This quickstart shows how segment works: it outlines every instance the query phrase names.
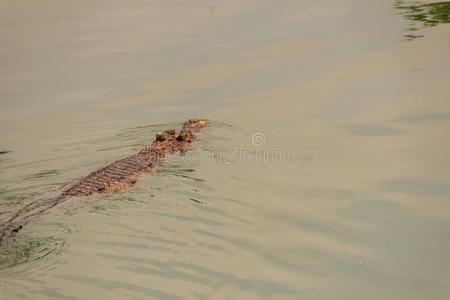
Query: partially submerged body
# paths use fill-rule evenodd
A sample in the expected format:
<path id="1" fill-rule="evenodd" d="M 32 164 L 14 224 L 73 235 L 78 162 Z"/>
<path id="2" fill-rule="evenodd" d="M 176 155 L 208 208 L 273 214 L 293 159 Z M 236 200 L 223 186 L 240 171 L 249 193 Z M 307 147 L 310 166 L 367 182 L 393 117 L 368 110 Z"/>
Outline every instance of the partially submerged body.
<path id="1" fill-rule="evenodd" d="M 88 196 L 97 193 L 111 193 L 120 191 L 134 186 L 140 176 L 155 169 L 164 159 L 168 155 L 184 152 L 191 145 L 192 141 L 196 138 L 195 133 L 205 126 L 205 120 L 189 119 L 178 132 L 174 130 L 166 130 L 165 132 L 157 134 L 155 141 L 134 155 L 118 160 L 105 167 L 95 171 L 73 183 L 62 191 L 60 195 L 44 202 L 34 202 L 26 206 L 11 217 L 8 221 L 4 223 L 0 229 L 0 245 L 12 239 L 22 227 L 30 222 L 33 217 L 43 213 L 72 197 Z"/>

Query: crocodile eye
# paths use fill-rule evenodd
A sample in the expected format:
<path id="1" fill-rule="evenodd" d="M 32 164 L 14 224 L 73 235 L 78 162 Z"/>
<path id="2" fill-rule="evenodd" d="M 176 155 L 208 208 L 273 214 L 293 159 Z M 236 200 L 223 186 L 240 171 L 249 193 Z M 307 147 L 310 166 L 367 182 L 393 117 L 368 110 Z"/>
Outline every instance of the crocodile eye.
<path id="1" fill-rule="evenodd" d="M 165 138 L 161 132 L 158 132 L 156 135 L 156 141 L 164 141 L 165 139 Z"/>

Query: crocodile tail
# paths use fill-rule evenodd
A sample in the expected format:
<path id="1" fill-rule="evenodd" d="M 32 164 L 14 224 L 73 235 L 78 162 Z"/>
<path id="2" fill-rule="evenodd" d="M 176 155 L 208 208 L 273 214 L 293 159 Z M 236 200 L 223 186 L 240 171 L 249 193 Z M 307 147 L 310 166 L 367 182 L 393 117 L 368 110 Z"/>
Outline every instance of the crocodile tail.
<path id="1" fill-rule="evenodd" d="M 5 246 L 9 243 L 13 241 L 18 233 L 23 227 L 29 223 L 40 214 L 44 213 L 53 207 L 65 201 L 70 196 L 62 194 L 62 195 L 49 199 L 45 201 L 39 201 L 28 204 L 18 211 L 5 222 L 0 225 L 0 247 Z"/>

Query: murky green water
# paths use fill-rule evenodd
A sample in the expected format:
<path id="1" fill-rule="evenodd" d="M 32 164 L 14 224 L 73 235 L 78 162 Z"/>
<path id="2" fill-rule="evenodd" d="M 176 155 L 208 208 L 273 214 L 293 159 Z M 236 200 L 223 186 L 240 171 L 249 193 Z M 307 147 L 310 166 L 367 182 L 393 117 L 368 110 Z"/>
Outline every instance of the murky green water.
<path id="1" fill-rule="evenodd" d="M 401 1 L 128 1 L 6 1 L 0 11 L 0 217 L 1 221 L 25 204 L 54 196 L 63 185 L 117 159 L 138 151 L 159 130 L 176 126 L 189 117 L 205 117 L 211 122 L 187 157 L 170 159 L 156 174 L 143 178 L 134 189 L 113 195 L 102 195 L 70 201 L 41 217 L 21 231 L 16 242 L 0 255 L 0 299 L 448 299 L 450 295 L 450 101 L 450 35 L 448 2 L 436 4 Z"/>

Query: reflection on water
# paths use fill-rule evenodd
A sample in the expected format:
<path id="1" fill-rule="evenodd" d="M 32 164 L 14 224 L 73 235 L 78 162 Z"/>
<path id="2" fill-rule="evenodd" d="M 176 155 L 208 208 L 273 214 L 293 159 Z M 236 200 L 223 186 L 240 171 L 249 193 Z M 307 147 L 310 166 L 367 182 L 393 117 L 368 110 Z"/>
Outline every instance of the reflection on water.
<path id="1" fill-rule="evenodd" d="M 400 12 L 407 20 L 412 21 L 406 30 L 412 32 L 403 36 L 409 40 L 412 40 L 416 38 L 423 37 L 423 35 L 415 33 L 422 27 L 432 27 L 437 25 L 442 24 L 450 23 L 450 2 L 446 1 L 433 3 L 410 3 L 403 1 L 396 1 L 395 6 Z"/>

